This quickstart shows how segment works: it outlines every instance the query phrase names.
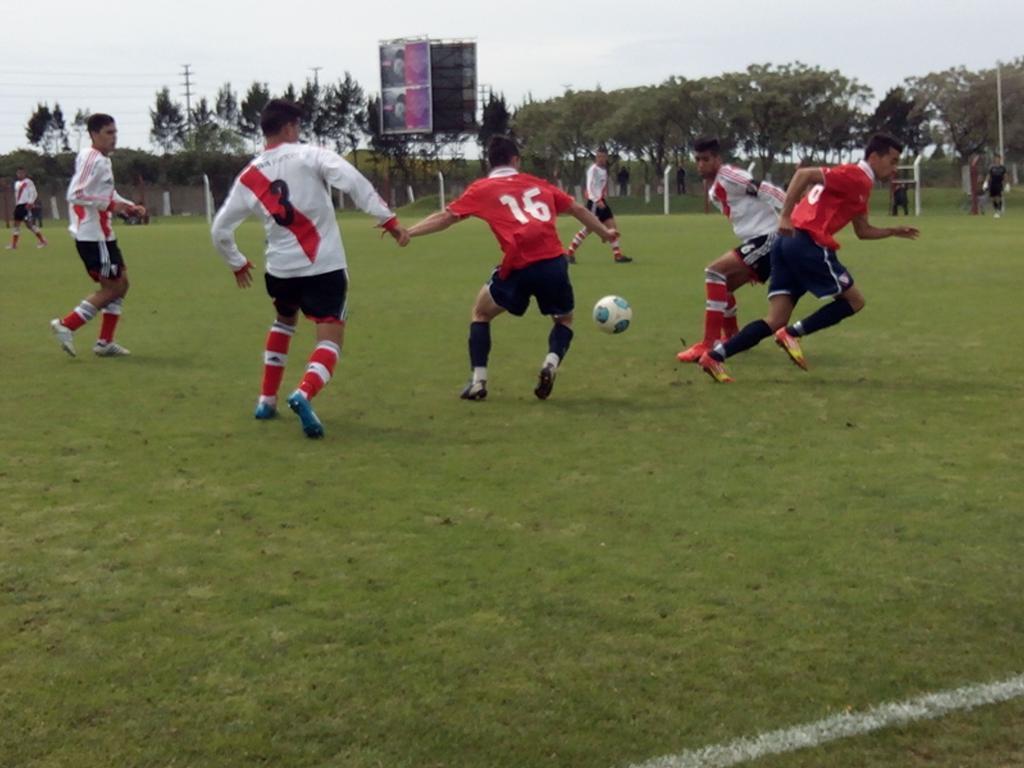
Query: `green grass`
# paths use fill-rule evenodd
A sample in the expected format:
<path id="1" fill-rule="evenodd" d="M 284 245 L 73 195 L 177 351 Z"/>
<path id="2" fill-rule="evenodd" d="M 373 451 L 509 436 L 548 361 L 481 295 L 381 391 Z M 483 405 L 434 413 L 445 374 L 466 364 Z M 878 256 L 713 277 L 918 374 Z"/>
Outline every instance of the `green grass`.
<path id="1" fill-rule="evenodd" d="M 595 239 L 585 243 L 573 273 L 580 313 L 574 345 L 549 402 L 531 395 L 549 325 L 537 315 L 495 321 L 489 401 L 462 403 L 468 306 L 498 255 L 491 234 L 477 221 L 398 250 L 357 215 L 342 216 L 352 278 L 350 330 L 336 378 L 316 402 L 328 438 L 308 442 L 289 413 L 275 424 L 251 420 L 271 306 L 261 290 L 238 292 L 199 221 L 119 229 L 133 284 L 119 336 L 133 357 L 104 361 L 87 354 L 94 327 L 79 333 L 80 358 L 68 360 L 48 336 L 47 320 L 70 309 L 89 288 L 70 242 L 51 229 L 52 248 L 3 255 L 5 359 L 0 370 L 0 487 L 0 767 L 123 766 L 454 767 L 616 766 L 927 692 L 1024 673 L 1021 454 L 1021 220 L 930 215 L 921 241 L 858 242 L 846 232 L 842 256 L 869 299 L 864 313 L 805 342 L 812 370 L 801 373 L 767 343 L 729 364 L 738 383 L 723 388 L 673 359 L 681 336 L 696 338 L 703 313 L 702 266 L 734 243 L 720 216 L 620 217 L 624 247 L 637 263 L 621 267 Z M 764 761 L 771 766 L 1009 766 L 1024 762 L 1024 705 L 1019 701 Z M 587 308 L 606 293 L 622 293 L 636 306 L 633 328 L 610 338 L 591 328 Z M 294 340 L 286 388 L 296 383 L 313 335 L 307 323 Z M 763 288 L 740 291 L 741 320 L 764 311 Z M 262 232 L 252 223 L 239 232 L 242 249 L 258 262 Z"/>

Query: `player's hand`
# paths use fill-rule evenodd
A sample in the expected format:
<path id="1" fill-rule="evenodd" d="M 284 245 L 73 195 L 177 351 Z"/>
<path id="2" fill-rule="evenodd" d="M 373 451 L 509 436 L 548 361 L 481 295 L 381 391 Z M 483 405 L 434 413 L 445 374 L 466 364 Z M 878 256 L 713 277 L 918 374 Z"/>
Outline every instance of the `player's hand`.
<path id="1" fill-rule="evenodd" d="M 408 245 L 411 239 L 408 230 L 403 226 L 399 225 L 394 229 L 390 231 L 391 236 L 393 237 L 400 247 L 404 247 Z"/>
<path id="2" fill-rule="evenodd" d="M 917 239 L 921 233 L 916 227 L 895 227 L 891 228 L 892 236 L 909 239 Z"/>
<path id="3" fill-rule="evenodd" d="M 243 289 L 251 287 L 252 283 L 251 271 L 254 267 L 248 260 L 245 265 L 234 272 L 234 274 L 238 287 Z"/>
<path id="4" fill-rule="evenodd" d="M 602 242 L 607 243 L 612 242 L 619 238 L 620 234 L 616 229 L 606 228 L 605 233 L 601 235 Z"/>
<path id="5" fill-rule="evenodd" d="M 139 216 L 141 218 L 145 218 L 147 214 L 147 209 L 142 205 L 137 204 L 129 207 L 128 213 Z"/>
<path id="6" fill-rule="evenodd" d="M 780 216 L 778 224 L 778 232 L 783 235 L 789 236 L 793 236 L 794 230 L 791 220 L 789 216 Z"/>

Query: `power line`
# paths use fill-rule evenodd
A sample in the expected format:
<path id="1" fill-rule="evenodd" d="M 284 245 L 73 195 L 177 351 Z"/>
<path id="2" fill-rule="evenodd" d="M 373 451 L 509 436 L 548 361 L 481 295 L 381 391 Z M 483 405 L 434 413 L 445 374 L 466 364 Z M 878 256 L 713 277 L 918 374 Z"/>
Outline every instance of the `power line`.
<path id="1" fill-rule="evenodd" d="M 191 72 L 189 64 L 183 65 L 184 86 L 185 90 L 187 127 L 186 130 L 190 137 L 192 132 L 191 87 Z"/>

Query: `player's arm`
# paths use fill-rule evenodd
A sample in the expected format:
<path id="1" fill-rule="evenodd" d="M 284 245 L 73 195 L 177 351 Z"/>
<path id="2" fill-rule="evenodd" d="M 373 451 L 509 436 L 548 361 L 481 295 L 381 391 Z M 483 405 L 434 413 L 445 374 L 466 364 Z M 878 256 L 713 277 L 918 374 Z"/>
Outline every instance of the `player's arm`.
<path id="1" fill-rule="evenodd" d="M 779 223 L 779 231 L 784 234 L 793 235 L 793 227 L 790 217 L 794 208 L 804 195 L 808 189 L 818 184 L 824 184 L 824 171 L 820 168 L 803 168 L 797 170 L 790 183 L 780 212 Z"/>
<path id="2" fill-rule="evenodd" d="M 600 237 L 603 242 L 609 242 L 618 238 L 618 233 L 614 230 L 607 227 L 599 220 L 597 216 L 582 205 L 574 201 L 567 211 L 574 217 L 583 224 L 586 228 L 595 233 Z"/>
<path id="3" fill-rule="evenodd" d="M 407 245 L 409 240 L 407 230 L 399 223 L 397 215 L 390 210 L 368 179 L 337 153 L 326 150 L 320 150 L 317 157 L 321 174 L 331 186 L 349 195 L 358 207 L 366 213 L 376 218 L 379 226 L 396 240 L 401 247 Z"/>
<path id="4" fill-rule="evenodd" d="M 129 199 L 122 196 L 114 189 L 113 198 L 110 206 L 110 210 L 115 213 L 122 213 L 135 214 L 141 216 L 145 216 L 146 210 L 144 206 L 135 203 Z"/>
<path id="5" fill-rule="evenodd" d="M 234 274 L 237 285 L 241 288 L 248 288 L 252 283 L 251 271 L 254 266 L 239 249 L 234 236 L 235 230 L 250 212 L 240 185 L 236 182 L 224 204 L 215 216 L 211 230 L 211 237 L 215 247 Z"/>
<path id="6" fill-rule="evenodd" d="M 443 211 L 436 212 L 426 217 L 412 226 L 408 228 L 407 233 L 410 238 L 431 234 L 442 231 L 459 222 L 462 219 L 447 209 Z"/>
<path id="7" fill-rule="evenodd" d="M 871 240 L 884 239 L 890 237 L 898 237 L 910 239 L 916 239 L 920 233 L 918 229 L 913 227 L 897 227 L 881 228 L 870 225 L 866 213 L 852 219 L 853 228 L 859 240 Z"/>

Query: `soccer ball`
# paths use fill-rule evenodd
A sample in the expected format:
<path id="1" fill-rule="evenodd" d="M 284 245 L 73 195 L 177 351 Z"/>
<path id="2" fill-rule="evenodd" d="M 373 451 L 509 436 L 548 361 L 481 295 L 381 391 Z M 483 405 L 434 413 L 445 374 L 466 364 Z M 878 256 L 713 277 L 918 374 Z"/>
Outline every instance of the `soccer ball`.
<path id="1" fill-rule="evenodd" d="M 593 312 L 593 318 L 598 328 L 604 332 L 611 334 L 619 334 L 628 329 L 632 316 L 632 309 L 629 303 L 624 298 L 613 295 L 602 297 L 595 305 Z"/>

